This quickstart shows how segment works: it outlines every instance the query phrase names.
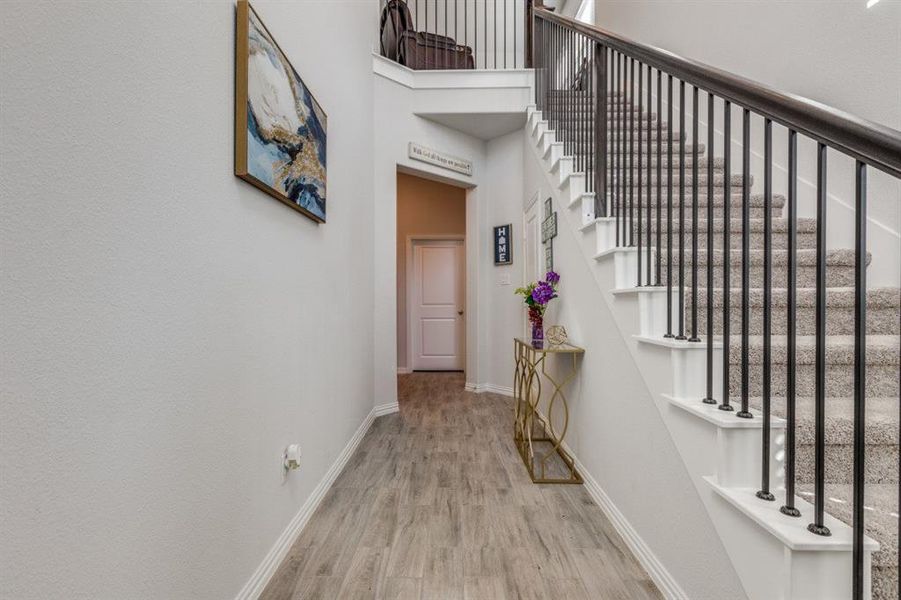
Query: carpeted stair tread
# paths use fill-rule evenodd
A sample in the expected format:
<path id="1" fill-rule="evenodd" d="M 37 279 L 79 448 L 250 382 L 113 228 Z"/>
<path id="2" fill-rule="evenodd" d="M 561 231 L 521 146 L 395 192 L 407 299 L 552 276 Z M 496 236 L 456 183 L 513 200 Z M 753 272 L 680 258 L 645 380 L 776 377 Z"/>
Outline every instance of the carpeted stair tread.
<path id="1" fill-rule="evenodd" d="M 901 310 L 901 288 L 885 287 L 867 290 L 867 305 L 868 309 L 885 308 L 896 308 Z M 853 308 L 855 304 L 855 287 L 828 287 L 826 291 L 826 298 L 827 314 L 829 308 L 849 307 Z M 795 288 L 796 306 L 801 307 L 814 307 L 816 302 L 816 288 Z M 784 287 L 772 287 L 771 292 L 771 307 L 786 307 L 788 303 L 788 290 Z M 749 293 L 750 306 L 759 307 L 763 306 L 763 288 L 750 288 Z M 742 291 L 740 287 L 731 287 L 730 292 L 730 300 L 733 308 L 740 305 Z M 699 308 L 707 305 L 707 288 L 699 288 L 698 302 Z M 714 288 L 714 306 L 722 306 L 722 288 Z"/>
<path id="2" fill-rule="evenodd" d="M 624 148 L 619 145 L 611 148 L 610 154 L 627 155 L 631 154 L 635 156 L 641 154 L 647 156 L 647 144 L 636 144 L 634 148 Z M 684 144 L 686 156 L 693 153 L 694 145 L 690 143 Z M 698 145 L 698 153 L 701 154 L 705 151 L 706 145 L 702 143 Z M 668 152 L 666 144 L 661 145 L 662 150 L 661 154 L 665 156 Z M 651 148 L 651 153 L 656 155 L 657 151 L 656 143 L 652 143 Z M 678 153 L 678 145 L 674 145 L 674 160 Z"/>
<path id="3" fill-rule="evenodd" d="M 829 267 L 854 267 L 854 251 L 847 249 L 827 250 L 826 256 L 827 272 Z M 796 266 L 816 266 L 817 253 L 815 249 L 799 249 L 796 253 Z M 764 266 L 764 250 L 753 248 L 749 252 L 750 266 Z M 776 265 L 783 266 L 787 263 L 788 250 L 772 250 L 772 259 L 775 271 Z M 742 265 L 743 253 L 734 251 L 730 252 L 730 265 L 734 267 Z M 712 258 L 715 265 L 722 265 L 724 261 L 723 249 L 715 249 Z M 698 256 L 698 265 L 707 265 L 708 257 L 706 249 L 699 247 Z M 677 242 L 674 238 L 673 260 L 675 265 L 678 258 L 679 251 Z M 691 251 L 690 244 L 686 243 L 686 265 L 688 265 L 691 257 Z M 732 278 L 741 277 L 740 272 L 732 270 Z M 872 258 L 868 252 L 867 265 Z M 664 248 L 664 262 L 665 258 L 666 248 Z M 685 270 L 690 271 L 690 267 Z"/>
<path id="4" fill-rule="evenodd" d="M 865 493 L 865 506 L 873 510 L 865 510 L 865 527 L 868 534 L 880 543 L 880 550 L 873 554 L 874 566 L 898 566 L 898 518 L 891 513 L 898 514 L 898 486 L 893 484 L 867 484 L 864 489 Z M 853 505 L 853 486 L 849 484 L 827 484 L 824 489 L 826 512 L 847 524 L 851 524 Z M 801 497 L 811 502 L 813 490 L 811 486 L 805 485 L 798 490 Z"/>
<path id="5" fill-rule="evenodd" d="M 867 334 L 901 335 L 901 320 L 898 315 L 901 310 L 901 291 L 897 288 L 875 288 L 867 293 Z M 854 288 L 826 287 L 827 334 L 850 335 L 854 334 L 854 317 L 855 297 Z M 796 288 L 795 326 L 797 335 L 815 335 L 816 288 Z M 772 288 L 771 304 L 772 332 L 786 332 L 788 295 L 786 288 Z M 759 335 L 763 333 L 763 288 L 756 287 L 749 290 L 750 320 L 750 334 Z M 741 315 L 741 288 L 732 288 L 730 292 L 730 324 L 733 332 L 739 331 Z M 723 288 L 714 288 L 714 334 L 721 334 L 723 330 L 722 320 Z M 699 331 L 706 332 L 707 289 L 702 287 L 698 291 Z M 688 320 L 691 310 L 691 295 L 687 297 L 685 315 Z M 774 281 L 784 284 L 785 279 Z M 706 278 L 701 283 L 706 285 Z"/>
<path id="6" fill-rule="evenodd" d="M 799 234 L 816 232 L 816 218 L 798 218 L 796 230 Z M 787 219 L 775 218 L 770 219 L 773 234 L 787 234 L 789 226 Z M 750 218 L 749 223 L 750 227 L 749 231 L 763 233 L 765 229 L 766 218 Z M 743 229 L 743 219 L 732 217 L 730 221 L 729 231 L 740 234 Z M 713 232 L 723 233 L 725 227 L 725 218 L 713 218 Z M 690 217 L 690 208 L 686 206 L 685 230 L 687 234 L 691 234 L 693 221 Z M 680 231 L 681 225 L 678 215 L 678 211 L 674 211 L 672 222 L 672 231 L 676 232 Z M 698 219 L 698 227 L 699 233 L 707 232 L 708 220 L 702 217 Z M 662 232 L 667 232 L 668 220 L 665 214 L 661 220 Z M 652 232 L 656 231 L 657 223 L 656 219 L 651 219 L 651 226 Z M 636 227 L 638 219 L 636 215 L 632 220 Z M 643 202 L 643 213 L 648 209 Z M 642 214 L 642 220 L 646 221 L 646 215 Z M 637 202 L 634 207 L 637 212 Z"/>
<path id="7" fill-rule="evenodd" d="M 867 335 L 866 340 L 866 357 L 867 365 L 878 365 L 901 366 L 901 337 L 894 335 Z M 846 365 L 854 365 L 855 338 L 851 335 L 826 335 L 825 340 L 827 366 Z M 796 365 L 815 365 L 816 335 L 796 336 Z M 771 335 L 771 355 L 773 363 L 783 364 L 786 360 L 787 335 Z M 749 363 L 753 365 L 762 365 L 764 337 L 760 335 L 751 335 L 748 342 L 749 348 Z M 741 355 L 738 350 L 741 344 L 741 335 L 732 335 L 730 339 L 730 359 L 732 363 L 740 363 Z"/>
<path id="8" fill-rule="evenodd" d="M 901 397 L 868 397 L 866 399 L 866 425 L 865 440 L 868 445 L 899 445 L 899 422 L 901 422 Z M 849 445 L 853 443 L 853 425 L 854 403 L 853 397 L 827 397 L 825 401 L 826 443 L 832 445 Z M 814 434 L 815 397 L 796 397 L 796 416 L 798 425 L 796 440 L 798 444 L 814 444 Z M 786 397 L 773 397 L 771 400 L 772 414 L 782 418 L 786 418 Z M 762 397 L 749 398 L 750 405 L 756 408 L 762 407 Z"/>

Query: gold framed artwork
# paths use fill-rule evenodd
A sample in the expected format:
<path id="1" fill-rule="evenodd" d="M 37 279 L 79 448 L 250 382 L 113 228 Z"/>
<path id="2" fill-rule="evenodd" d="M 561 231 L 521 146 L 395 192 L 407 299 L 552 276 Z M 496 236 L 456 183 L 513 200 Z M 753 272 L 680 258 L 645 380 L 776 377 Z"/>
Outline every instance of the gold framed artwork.
<path id="1" fill-rule="evenodd" d="M 286 205 L 319 223 L 326 222 L 326 146 L 327 116 L 250 4 L 245 0 L 238 0 L 236 10 L 235 127 L 235 175 L 253 185 Z"/>

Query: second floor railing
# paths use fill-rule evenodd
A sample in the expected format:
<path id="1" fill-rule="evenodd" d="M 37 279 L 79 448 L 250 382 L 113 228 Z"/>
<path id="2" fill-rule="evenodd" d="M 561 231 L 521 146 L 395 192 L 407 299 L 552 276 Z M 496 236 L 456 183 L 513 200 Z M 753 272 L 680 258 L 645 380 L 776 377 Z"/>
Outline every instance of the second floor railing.
<path id="1" fill-rule="evenodd" d="M 898 317 L 878 336 L 868 328 L 868 179 L 879 179 L 880 189 L 901 190 L 901 133 L 807 99 L 792 95 L 535 7 L 531 50 L 535 71 L 535 104 L 576 172 L 582 172 L 595 200 L 594 216 L 615 226 L 615 246 L 635 254 L 637 287 L 666 291 L 666 337 L 674 343 L 706 348 L 706 394 L 688 401 L 708 404 L 737 419 L 761 419 L 759 502 L 780 502 L 783 519 L 807 519 L 809 536 L 830 536 L 825 517 L 827 486 L 845 475 L 834 453 L 827 456 L 827 418 L 850 405 L 840 419 L 850 423 L 850 498 L 853 539 L 853 599 L 862 600 L 868 593 L 864 545 L 866 484 L 898 481 L 897 422 L 894 426 L 894 449 L 880 459 L 895 466 L 874 475 L 871 436 L 867 429 L 867 400 L 882 401 L 898 414 Z M 847 165 L 854 247 L 838 250 L 827 245 L 827 230 L 838 226 L 828 188 L 843 163 Z M 810 188 L 811 217 L 799 218 L 799 156 L 815 173 L 803 182 Z M 772 465 L 774 405 L 786 421 L 781 465 Z M 803 464 L 808 478 L 798 487 L 800 408 L 806 410 Z M 752 195 L 752 148 L 763 174 L 761 194 Z M 829 318 L 826 305 L 848 307 L 845 318 Z M 784 159 L 784 179 L 774 177 L 775 154 Z M 811 498 L 812 507 L 798 509 L 796 492 Z M 774 184 L 786 192 L 777 205 Z M 881 260 L 900 261 L 900 256 L 883 256 Z M 897 504 L 886 513 L 897 515 Z"/>
<path id="2" fill-rule="evenodd" d="M 380 50 L 382 55 L 414 70 L 499 69 L 519 69 L 528 67 L 526 48 L 531 47 L 530 31 L 532 18 L 532 0 L 383 0 L 381 4 L 380 31 Z"/>

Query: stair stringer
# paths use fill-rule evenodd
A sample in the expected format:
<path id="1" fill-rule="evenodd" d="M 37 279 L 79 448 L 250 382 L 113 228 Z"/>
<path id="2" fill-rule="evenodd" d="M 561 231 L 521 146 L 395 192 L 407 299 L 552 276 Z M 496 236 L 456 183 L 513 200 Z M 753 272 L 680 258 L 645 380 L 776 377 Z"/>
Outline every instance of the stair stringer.
<path id="1" fill-rule="evenodd" d="M 813 509 L 805 500 L 795 498 L 803 517 L 794 519 L 780 514 L 783 465 L 779 460 L 783 436 L 775 430 L 770 455 L 772 489 L 778 499 L 771 503 L 756 498 L 761 462 L 760 418 L 744 420 L 705 404 L 705 343 L 671 342 L 662 338 L 661 324 L 665 324 L 666 291 L 659 288 L 635 289 L 636 276 L 635 250 L 605 249 L 601 241 L 603 218 L 592 228 L 589 214 L 564 208 L 581 206 L 575 199 L 584 193 L 584 179 L 547 162 L 562 156 L 541 155 L 541 142 L 555 133 L 544 127 L 539 138 L 529 137 L 533 157 L 547 179 L 571 233 L 576 236 L 600 292 L 652 398 L 698 494 L 748 597 L 755 600 L 814 598 L 849 598 L 851 586 L 851 529 L 827 515 L 827 523 L 834 535 L 823 539 L 805 531 Z M 868 568 L 870 553 L 879 546 L 868 538 L 866 560 Z M 531 109 L 527 133 L 541 114 Z M 721 382 L 715 382 L 714 397 L 720 398 Z M 715 364 L 721 364 L 721 349 L 715 349 Z M 774 429 L 785 425 L 774 418 Z"/>

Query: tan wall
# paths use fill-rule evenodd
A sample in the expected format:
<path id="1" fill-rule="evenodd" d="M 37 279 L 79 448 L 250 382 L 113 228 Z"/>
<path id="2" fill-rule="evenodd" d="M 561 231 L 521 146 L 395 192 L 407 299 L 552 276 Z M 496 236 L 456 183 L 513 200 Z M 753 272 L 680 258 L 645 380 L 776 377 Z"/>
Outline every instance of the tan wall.
<path id="1" fill-rule="evenodd" d="M 397 173 L 397 245 L 396 249 L 397 271 L 397 357 L 399 368 L 407 368 L 406 245 L 408 237 L 419 235 L 448 235 L 461 236 L 465 234 L 465 202 L 466 194 L 464 189 L 402 173 Z"/>

